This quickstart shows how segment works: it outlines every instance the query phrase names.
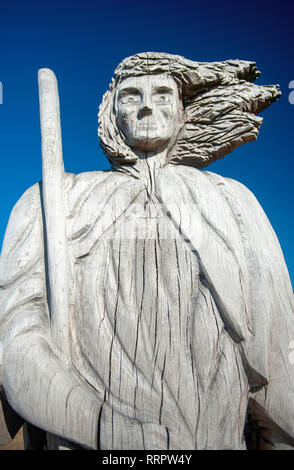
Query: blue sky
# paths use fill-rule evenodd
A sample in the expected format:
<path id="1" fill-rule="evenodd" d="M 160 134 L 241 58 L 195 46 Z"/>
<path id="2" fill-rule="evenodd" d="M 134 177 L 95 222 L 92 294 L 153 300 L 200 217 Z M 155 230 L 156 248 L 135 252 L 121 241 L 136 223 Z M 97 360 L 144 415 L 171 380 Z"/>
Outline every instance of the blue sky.
<path id="1" fill-rule="evenodd" d="M 294 106 L 289 103 L 289 82 L 294 79 L 294 8 L 288 1 L 228 2 L 179 0 L 119 1 L 71 0 L 14 1 L 0 3 L 0 80 L 3 85 L 3 102 L 0 106 L 0 152 L 1 158 L 0 191 L 0 247 L 11 209 L 23 192 L 30 186 L 41 179 L 41 156 L 37 72 L 39 68 L 48 67 L 53 69 L 58 79 L 60 96 L 64 158 L 66 170 L 73 173 L 110 168 L 108 162 L 100 149 L 97 134 L 97 110 L 103 94 L 107 88 L 116 65 L 126 56 L 143 51 L 156 51 L 180 54 L 192 60 L 207 61 L 234 59 L 254 60 L 262 73 L 257 82 L 261 84 L 279 84 L 283 94 L 279 101 L 263 112 L 264 121 L 257 141 L 243 146 L 210 167 L 211 171 L 239 180 L 252 190 L 265 210 L 278 236 L 293 283 L 294 279 L 293 214 L 293 160 Z"/>

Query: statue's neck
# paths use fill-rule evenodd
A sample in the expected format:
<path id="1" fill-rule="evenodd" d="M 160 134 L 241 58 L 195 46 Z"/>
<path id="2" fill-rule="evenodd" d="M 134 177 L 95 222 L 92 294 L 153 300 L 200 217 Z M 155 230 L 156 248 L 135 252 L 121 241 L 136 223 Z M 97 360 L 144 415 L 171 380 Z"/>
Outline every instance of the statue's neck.
<path id="1" fill-rule="evenodd" d="M 155 181 L 156 175 L 159 169 L 163 167 L 167 164 L 167 150 L 159 152 L 147 152 L 137 153 L 138 159 L 134 165 L 134 169 L 138 172 L 138 176 L 145 182 L 147 191 L 151 194 L 153 190 Z"/>
<path id="2" fill-rule="evenodd" d="M 139 171 L 145 172 L 145 171 L 149 172 L 165 166 L 167 162 L 167 149 L 163 149 L 165 150 L 154 152 L 136 152 L 136 154 L 138 158 L 137 162 L 135 164 Z"/>
<path id="3" fill-rule="evenodd" d="M 131 164 L 123 165 L 116 167 L 116 171 L 122 172 L 141 180 L 145 184 L 148 195 L 151 196 L 155 186 L 155 180 L 159 170 L 168 164 L 168 149 L 164 149 L 163 151 L 151 152 L 136 152 L 136 155 L 138 158 L 136 162 Z"/>

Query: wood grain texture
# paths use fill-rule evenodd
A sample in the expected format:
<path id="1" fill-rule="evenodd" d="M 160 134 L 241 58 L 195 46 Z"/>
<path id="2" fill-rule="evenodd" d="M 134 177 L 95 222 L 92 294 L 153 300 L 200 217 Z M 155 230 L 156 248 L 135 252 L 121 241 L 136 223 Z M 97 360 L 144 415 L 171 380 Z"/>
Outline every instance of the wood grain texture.
<path id="1" fill-rule="evenodd" d="M 83 445 L 96 448 L 98 439 L 100 448 L 173 448 L 239 448 L 245 445 L 243 434 L 249 397 L 261 404 L 264 411 L 281 431 L 277 439 L 292 443 L 293 425 L 291 398 L 293 387 L 292 367 L 288 359 L 288 345 L 294 334 L 292 311 L 293 300 L 288 275 L 277 241 L 263 213 L 246 188 L 212 174 L 204 174 L 188 168 L 171 166 L 158 170 L 156 177 L 158 198 L 149 200 L 142 182 L 122 173 L 95 173 L 66 177 L 70 204 L 71 236 L 74 256 L 71 261 L 75 275 L 71 288 L 75 306 L 71 325 L 73 370 L 68 374 L 50 348 L 49 320 L 45 304 L 45 286 L 33 294 L 32 279 L 44 276 L 43 268 L 27 264 L 22 272 L 22 289 L 5 287 L 8 300 L 13 295 L 14 308 L 1 304 L 8 309 L 2 318 L 1 328 L 5 357 L 2 381 L 8 398 L 18 412 L 27 420 L 48 431 Z M 182 194 L 193 214 L 189 223 L 178 219 L 175 203 Z M 42 219 L 38 218 L 31 236 L 42 251 Z M 277 271 L 283 279 L 269 292 L 264 290 Z M 106 206 L 97 213 L 97 205 L 105 194 L 112 194 Z M 244 260 L 244 243 L 254 242 L 253 253 Z M 194 235 L 193 220 L 201 221 L 201 237 Z M 17 217 L 20 231 L 24 231 L 31 221 Z M 201 204 L 189 199 L 196 185 Z M 171 195 L 167 183 L 172 179 L 178 190 Z M 267 389 L 266 397 L 255 392 L 264 385 Z M 23 244 L 17 258 L 22 260 L 26 249 Z M 29 191 L 31 199 L 38 191 L 36 187 Z M 164 230 L 165 238 L 158 237 L 158 231 Z M 196 212 L 201 206 L 201 217 L 197 219 Z M 120 236 L 127 226 L 127 238 Z M 142 216 L 147 223 L 144 228 L 141 224 Z M 135 218 L 133 201 L 137 201 Z M 29 279 L 26 296 L 25 279 Z M 236 270 L 241 276 L 231 275 Z M 257 307 L 261 316 L 256 318 Z M 142 231 L 139 239 L 136 230 Z"/>
<path id="2" fill-rule="evenodd" d="M 69 290 L 68 283 L 69 279 L 68 264 L 68 251 L 66 230 L 66 195 L 63 188 L 64 170 L 62 152 L 59 98 L 56 77 L 50 69 L 41 69 L 38 73 L 41 130 L 42 140 L 42 189 L 44 217 L 44 234 L 46 242 L 46 257 L 48 281 L 47 286 L 47 292 L 50 315 L 50 329 L 55 347 L 62 356 L 63 363 L 69 365 L 70 358 L 69 323 L 68 319 L 69 311 L 68 294 Z"/>
<path id="3" fill-rule="evenodd" d="M 117 125 L 116 117 L 117 93 L 120 84 L 130 77 L 137 78 L 146 75 L 154 76 L 166 73 L 176 81 L 184 105 L 184 114 L 181 128 L 178 134 L 176 143 L 170 150 L 167 161 L 202 168 L 206 167 L 216 160 L 222 158 L 238 146 L 256 139 L 262 122 L 262 117 L 255 116 L 279 98 L 281 94 L 278 86 L 267 86 L 257 85 L 253 83 L 260 73 L 254 61 L 228 60 L 220 62 L 199 62 L 188 60 L 181 56 L 164 53 L 145 52 L 137 54 L 123 60 L 116 69 L 108 90 L 105 94 L 99 109 L 98 119 L 100 125 L 98 130 L 101 146 L 114 168 L 124 163 L 137 161 L 138 157 L 133 149 L 126 142 Z"/>
<path id="4" fill-rule="evenodd" d="M 252 193 L 240 183 L 194 167 L 176 150 L 183 136 L 190 156 L 195 147 L 195 161 L 201 161 L 201 145 L 181 133 L 187 116 L 204 126 L 202 136 L 204 144 L 214 135 L 213 147 L 219 157 L 226 146 L 226 131 L 231 148 L 246 141 L 246 125 L 250 133 L 257 128 L 255 114 L 275 99 L 276 87 L 256 87 L 251 81 L 257 76 L 253 64 L 243 61 L 207 64 L 194 63 L 182 58 L 172 61 L 173 56 L 147 53 L 147 57 L 127 58 L 116 71 L 117 82 L 113 82 L 113 115 L 108 114 L 109 91 L 101 106 L 104 145 L 113 166 L 111 171 L 75 174 L 63 173 L 58 133 L 52 137 L 52 128 L 59 129 L 57 106 L 53 105 L 53 123 L 44 121 L 45 152 L 57 153 L 57 168 L 48 168 L 52 179 L 57 170 L 57 190 L 54 196 L 54 185 L 49 186 L 47 212 L 44 217 L 41 184 L 32 186 L 15 205 L 8 224 L 0 260 L 0 307 L 1 385 L 8 403 L 22 419 L 47 432 L 47 449 L 159 449 L 281 449 L 294 447 L 294 373 L 289 349 L 294 339 L 294 311 L 293 292 L 281 249 L 269 221 Z M 53 233 L 57 225 L 55 241 L 62 251 L 50 260 L 50 250 L 44 242 L 49 219 Z M 193 100 L 181 100 L 177 80 L 182 80 L 182 87 Z M 48 302 L 48 281 L 51 291 L 55 282 L 56 304 Z M 59 221 L 51 197 L 59 200 Z M 131 153 L 111 154 L 119 148 L 130 149 Z M 171 74 L 166 73 L 165 66 L 174 67 Z M 178 152 L 178 161 L 169 157 Z M 56 279 L 49 276 L 51 267 Z M 59 310 L 57 322 L 52 320 Z"/>

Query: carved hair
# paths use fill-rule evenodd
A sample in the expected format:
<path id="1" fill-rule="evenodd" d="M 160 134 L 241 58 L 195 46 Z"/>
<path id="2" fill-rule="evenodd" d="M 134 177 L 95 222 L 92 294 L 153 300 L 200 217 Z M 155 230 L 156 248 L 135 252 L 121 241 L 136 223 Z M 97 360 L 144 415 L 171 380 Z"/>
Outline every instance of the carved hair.
<path id="1" fill-rule="evenodd" d="M 116 95 L 119 83 L 127 77 L 166 73 L 173 77 L 179 88 L 182 97 L 184 110 L 184 123 L 179 133 L 175 144 L 169 153 L 169 161 L 193 166 L 199 168 L 203 168 L 218 159 L 229 153 L 238 146 L 256 139 L 262 120 L 257 114 L 279 98 L 281 94 L 277 86 L 261 86 L 252 83 L 261 74 L 255 66 L 255 62 L 236 60 L 228 60 L 221 62 L 195 62 L 180 56 L 164 53 L 147 52 L 134 55 L 123 60 L 115 70 L 115 75 L 108 90 L 105 94 L 99 109 L 98 120 L 100 125 L 98 131 L 101 146 L 113 166 L 117 166 L 137 161 L 137 157 L 126 143 L 124 136 L 116 124 L 116 111 L 115 107 Z"/>

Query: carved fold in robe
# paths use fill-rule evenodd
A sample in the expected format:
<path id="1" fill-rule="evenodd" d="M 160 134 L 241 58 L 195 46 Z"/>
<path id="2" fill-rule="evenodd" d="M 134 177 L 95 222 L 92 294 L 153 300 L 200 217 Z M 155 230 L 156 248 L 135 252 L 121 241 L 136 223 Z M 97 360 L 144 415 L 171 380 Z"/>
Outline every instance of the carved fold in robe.
<path id="1" fill-rule="evenodd" d="M 67 223 L 70 261 L 70 309 L 72 372 L 65 371 L 50 337 L 50 315 L 48 311 L 44 252 L 42 211 L 38 184 L 28 190 L 14 208 L 6 234 L 0 263 L 1 295 L 1 342 L 3 349 L 2 387 L 9 403 L 24 419 L 43 429 L 89 448 L 116 449 L 240 449 L 245 447 L 244 428 L 248 416 L 262 429 L 264 445 L 294 445 L 293 395 L 294 391 L 293 366 L 289 359 L 289 344 L 294 338 L 293 295 L 288 274 L 277 239 L 265 215 L 253 195 L 240 183 L 185 166 L 168 165 L 155 171 L 153 187 L 148 187 L 143 180 L 123 172 L 97 172 L 66 176 L 66 190 L 68 211 Z"/>

